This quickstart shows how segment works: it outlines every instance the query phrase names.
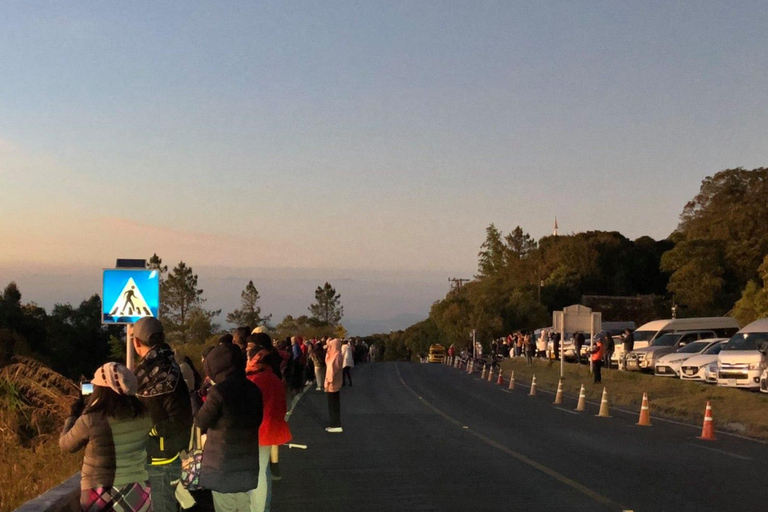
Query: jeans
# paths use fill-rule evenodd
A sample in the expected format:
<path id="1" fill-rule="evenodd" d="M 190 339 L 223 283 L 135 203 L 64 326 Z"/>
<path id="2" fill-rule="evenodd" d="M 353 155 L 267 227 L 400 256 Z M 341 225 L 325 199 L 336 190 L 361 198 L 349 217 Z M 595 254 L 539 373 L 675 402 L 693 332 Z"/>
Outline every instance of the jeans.
<path id="1" fill-rule="evenodd" d="M 181 460 L 178 458 L 171 463 L 163 465 L 147 465 L 154 512 L 176 512 L 178 509 L 178 503 L 175 497 L 175 486 L 170 483 L 173 481 L 179 480 L 181 476 Z"/>
<path id="2" fill-rule="evenodd" d="M 594 360 L 593 363 L 593 383 L 601 383 L 601 375 L 602 361 L 600 360 Z"/>
<path id="3" fill-rule="evenodd" d="M 329 412 L 330 422 L 330 427 L 341 427 L 340 406 L 340 392 L 333 392 L 331 393 L 327 393 L 328 397 Z"/>
<path id="4" fill-rule="evenodd" d="M 319 367 L 315 366 L 315 376 L 317 389 L 323 390 L 324 386 L 326 370 L 326 366 Z"/>

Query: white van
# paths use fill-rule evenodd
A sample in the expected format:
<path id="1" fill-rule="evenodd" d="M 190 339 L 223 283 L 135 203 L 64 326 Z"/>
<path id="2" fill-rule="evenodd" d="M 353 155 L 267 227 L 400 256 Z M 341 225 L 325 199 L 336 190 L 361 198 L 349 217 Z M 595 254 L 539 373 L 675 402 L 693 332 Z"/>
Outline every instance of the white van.
<path id="1" fill-rule="evenodd" d="M 734 335 L 725 345 L 718 356 L 717 386 L 753 389 L 759 389 L 761 376 L 768 365 L 766 353 L 768 349 L 768 317 L 751 323 Z"/>
<path id="2" fill-rule="evenodd" d="M 715 333 L 715 337 L 729 338 L 738 332 L 739 324 L 735 319 L 728 317 L 704 317 L 700 318 L 684 318 L 657 320 L 646 323 L 633 332 L 634 341 L 633 350 L 651 346 L 654 340 L 663 335 L 676 332 L 695 331 L 711 331 Z M 617 361 L 619 357 L 623 357 L 623 344 L 618 340 L 613 359 Z"/>

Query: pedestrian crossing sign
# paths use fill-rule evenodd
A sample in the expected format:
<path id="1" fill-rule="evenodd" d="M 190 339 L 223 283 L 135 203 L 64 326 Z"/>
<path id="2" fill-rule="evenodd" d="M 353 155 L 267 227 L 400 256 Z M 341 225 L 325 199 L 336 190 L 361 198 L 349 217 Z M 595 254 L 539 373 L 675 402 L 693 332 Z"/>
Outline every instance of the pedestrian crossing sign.
<path id="1" fill-rule="evenodd" d="M 105 269 L 103 273 L 102 316 L 102 323 L 117 324 L 132 324 L 144 317 L 158 317 L 159 309 L 159 271 L 155 270 L 135 269 Z"/>

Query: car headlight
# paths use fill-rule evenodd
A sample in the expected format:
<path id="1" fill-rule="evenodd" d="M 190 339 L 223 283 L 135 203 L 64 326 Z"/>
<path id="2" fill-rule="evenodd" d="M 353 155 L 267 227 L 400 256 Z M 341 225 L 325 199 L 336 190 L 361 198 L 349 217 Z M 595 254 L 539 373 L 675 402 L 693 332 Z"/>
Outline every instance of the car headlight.
<path id="1" fill-rule="evenodd" d="M 667 361 L 667 364 L 676 364 L 685 361 L 685 358 L 678 358 L 680 359 L 676 359 Z"/>
<path id="2" fill-rule="evenodd" d="M 711 372 L 717 372 L 718 370 L 718 363 L 716 362 L 714 362 L 709 364 L 708 369 Z"/>
<path id="3" fill-rule="evenodd" d="M 765 362 L 760 362 L 758 363 L 750 363 L 748 367 L 749 370 L 761 370 L 765 369 Z"/>

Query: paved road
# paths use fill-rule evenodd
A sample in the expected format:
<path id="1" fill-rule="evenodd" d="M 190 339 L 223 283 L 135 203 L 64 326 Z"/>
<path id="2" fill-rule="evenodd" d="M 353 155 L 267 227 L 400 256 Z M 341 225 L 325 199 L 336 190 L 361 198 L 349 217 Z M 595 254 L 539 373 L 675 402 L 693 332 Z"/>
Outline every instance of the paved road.
<path id="1" fill-rule="evenodd" d="M 343 434 L 326 434 L 328 415 L 325 394 L 309 390 L 296 407 L 290 420 L 295 442 L 309 445 L 308 451 L 281 449 L 283 480 L 275 483 L 273 512 L 350 511 L 504 511 L 517 510 L 540 511 L 755 511 L 768 509 L 767 481 L 768 445 L 726 436 L 709 443 L 697 440 L 697 429 L 655 421 L 653 427 L 635 427 L 637 418 L 619 414 L 612 418 L 595 418 L 596 407 L 588 406 L 587 413 L 574 414 L 575 401 L 567 399 L 562 407 L 554 407 L 549 393 L 528 398 L 525 388 L 509 391 L 449 367 L 410 363 L 381 363 L 364 365 L 353 370 L 354 386 L 342 389 Z"/>

